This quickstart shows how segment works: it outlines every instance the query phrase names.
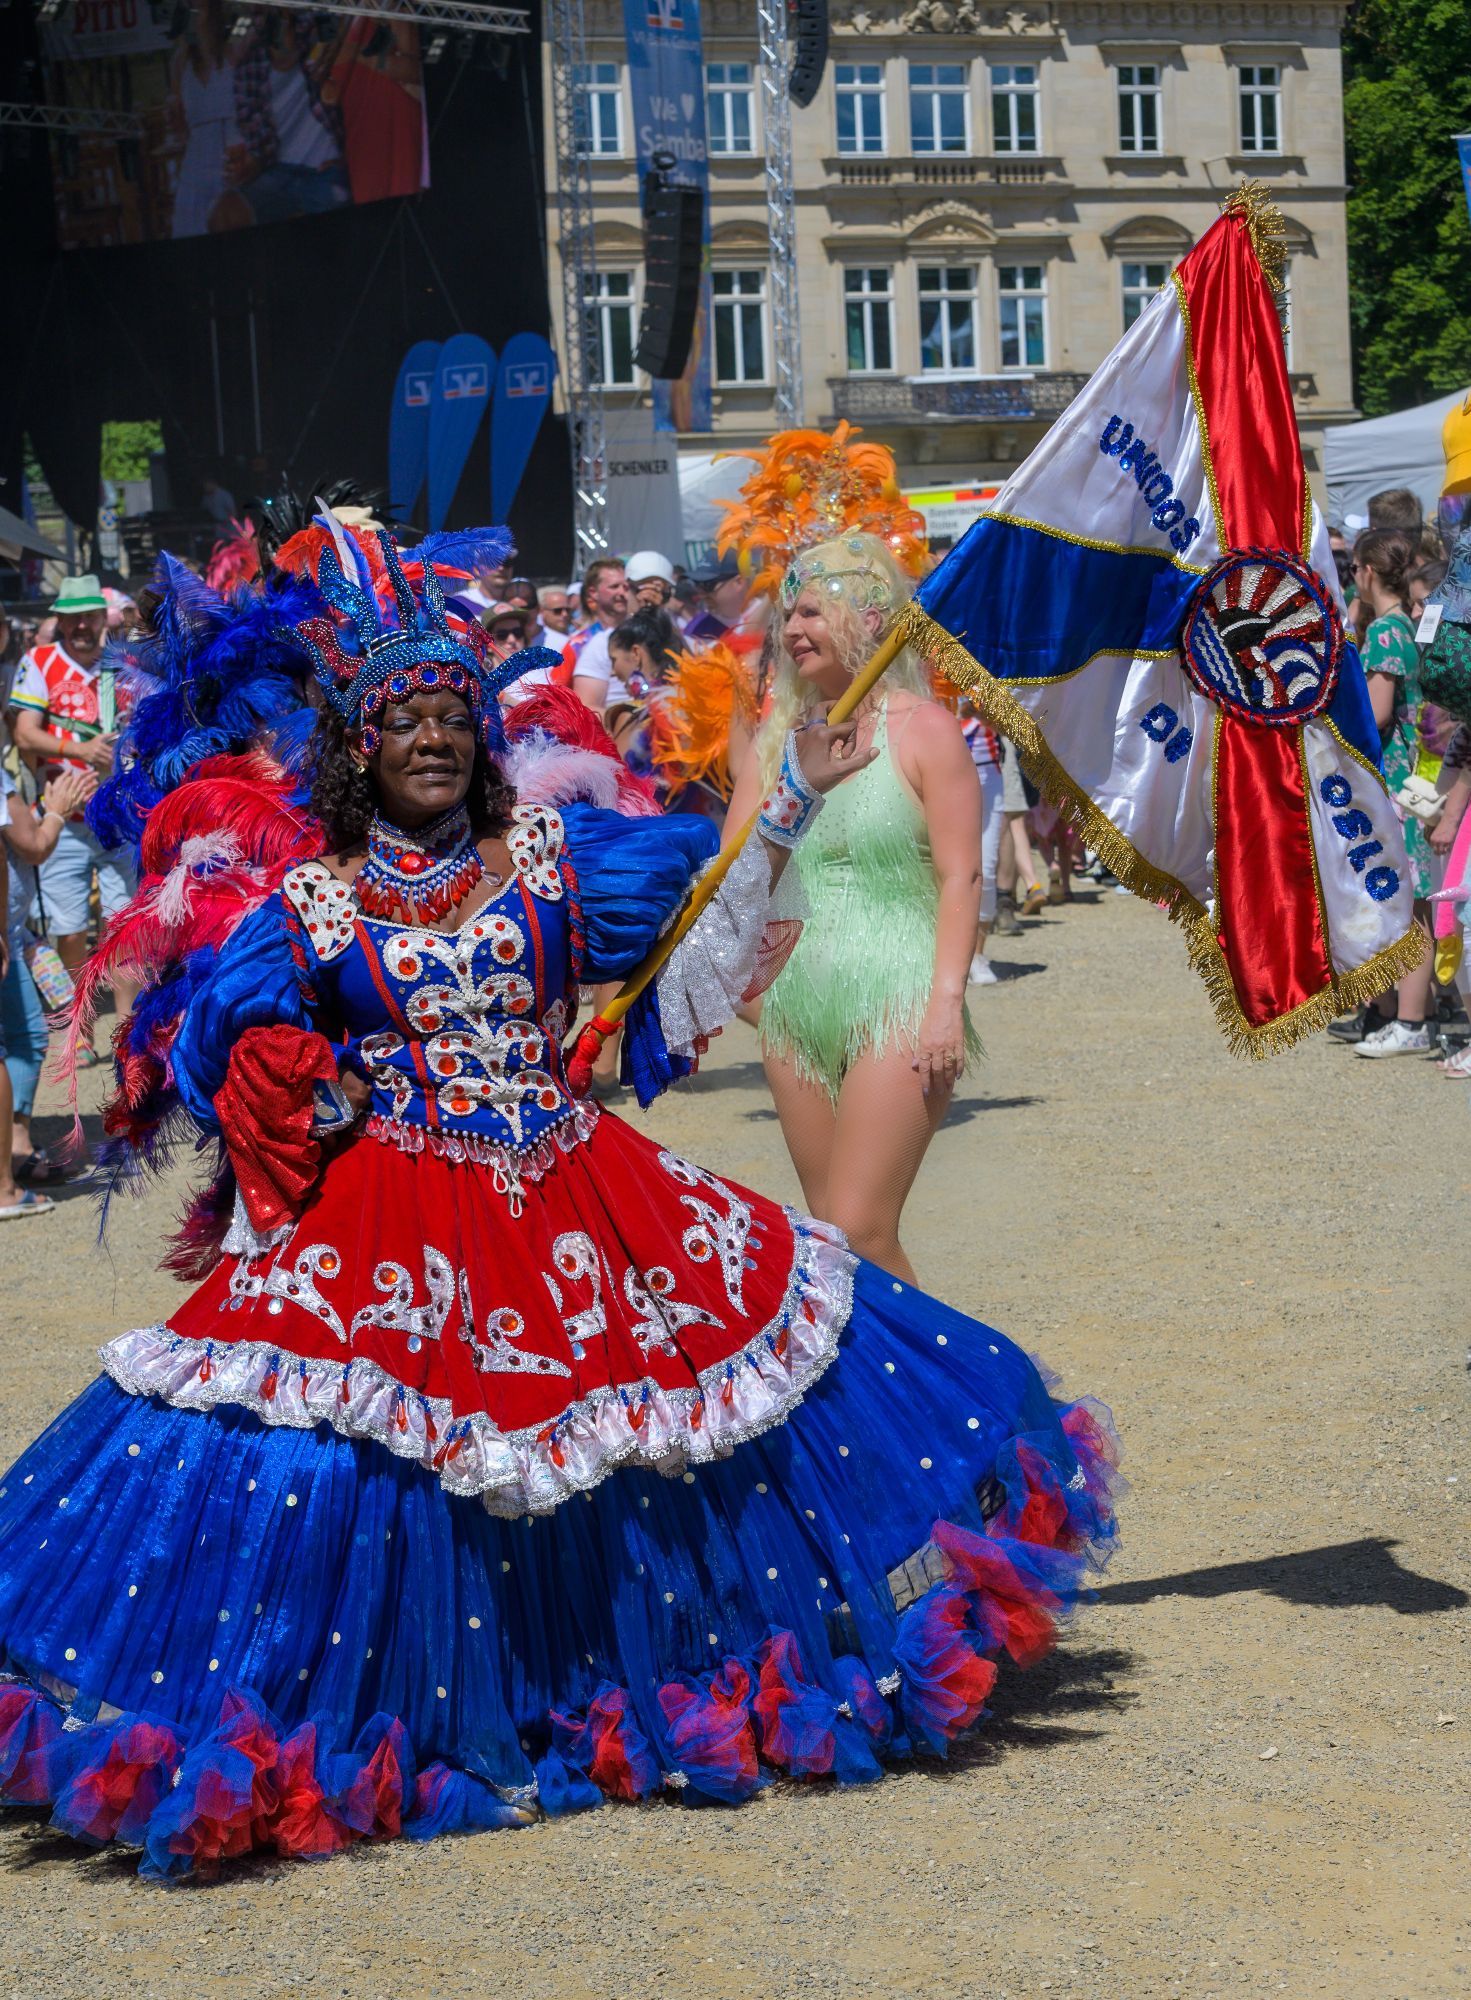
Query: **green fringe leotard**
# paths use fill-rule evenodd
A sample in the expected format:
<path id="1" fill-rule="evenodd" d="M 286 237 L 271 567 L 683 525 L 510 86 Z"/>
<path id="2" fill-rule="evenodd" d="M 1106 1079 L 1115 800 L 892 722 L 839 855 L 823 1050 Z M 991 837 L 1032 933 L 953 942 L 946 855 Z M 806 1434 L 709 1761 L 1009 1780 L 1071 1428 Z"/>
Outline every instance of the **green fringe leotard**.
<path id="1" fill-rule="evenodd" d="M 809 909 L 796 949 L 764 997 L 759 1025 L 762 1047 L 793 1062 L 799 1074 L 824 1086 L 834 1100 L 847 1070 L 862 1052 L 897 1043 L 914 1050 L 933 984 L 939 897 L 924 814 L 903 783 L 890 750 L 886 705 L 876 722 L 874 762 L 830 792 L 808 835 L 793 858 Z M 981 1045 L 967 1013 L 965 1018 L 966 1054 L 978 1057 Z"/>

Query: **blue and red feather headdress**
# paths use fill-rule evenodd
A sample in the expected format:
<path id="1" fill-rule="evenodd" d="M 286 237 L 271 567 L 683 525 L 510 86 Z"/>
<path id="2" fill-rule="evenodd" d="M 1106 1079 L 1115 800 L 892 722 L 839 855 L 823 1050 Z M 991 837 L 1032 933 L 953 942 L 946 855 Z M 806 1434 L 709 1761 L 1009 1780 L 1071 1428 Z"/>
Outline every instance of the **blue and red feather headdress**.
<path id="1" fill-rule="evenodd" d="M 506 747 L 498 700 L 504 689 L 533 668 L 554 663 L 554 655 L 536 648 L 499 661 L 471 606 L 446 597 L 444 585 L 470 581 L 476 569 L 499 567 L 513 552 L 509 534 L 499 527 L 432 535 L 407 555 L 387 530 L 351 530 L 325 508 L 311 527 L 284 544 L 276 559 L 280 567 L 311 580 L 322 604 L 293 626 L 294 636 L 308 656 L 329 705 L 347 727 L 359 730 L 364 750 L 371 756 L 380 741 L 378 723 L 388 703 L 444 687 L 465 698 L 486 748 L 495 754 Z"/>

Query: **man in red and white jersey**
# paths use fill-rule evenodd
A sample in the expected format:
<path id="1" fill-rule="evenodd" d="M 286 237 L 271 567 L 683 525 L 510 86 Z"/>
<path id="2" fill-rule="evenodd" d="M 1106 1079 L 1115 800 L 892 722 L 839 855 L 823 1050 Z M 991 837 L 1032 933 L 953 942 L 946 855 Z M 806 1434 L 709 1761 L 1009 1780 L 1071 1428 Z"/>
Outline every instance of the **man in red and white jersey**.
<path id="1" fill-rule="evenodd" d="M 33 648 L 23 658 L 9 697 L 9 723 L 18 750 L 44 780 L 67 769 L 89 771 L 101 781 L 112 769 L 120 706 L 116 676 L 99 668 L 107 627 L 108 605 L 95 576 L 83 575 L 65 579 L 53 605 L 58 637 Z M 53 853 L 39 871 L 38 902 L 43 921 L 69 971 L 76 975 L 85 959 L 91 889 L 96 881 L 103 922 L 122 908 L 137 888 L 131 856 L 104 850 L 80 813 L 67 821 Z M 131 1008 L 137 987 L 118 978 L 113 986 L 120 1017 Z"/>

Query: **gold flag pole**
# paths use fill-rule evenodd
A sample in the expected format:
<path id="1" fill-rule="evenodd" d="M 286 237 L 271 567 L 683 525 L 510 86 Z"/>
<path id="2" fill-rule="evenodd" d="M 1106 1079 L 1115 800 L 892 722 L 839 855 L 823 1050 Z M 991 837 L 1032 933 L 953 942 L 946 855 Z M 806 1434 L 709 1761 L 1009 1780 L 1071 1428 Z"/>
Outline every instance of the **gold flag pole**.
<path id="1" fill-rule="evenodd" d="M 695 886 L 674 924 L 659 938 L 608 1005 L 585 1026 L 578 1037 L 568 1067 L 568 1082 L 575 1096 L 584 1096 L 590 1086 L 592 1069 L 603 1046 L 639 996 L 655 978 L 709 904 L 758 822 L 759 807 L 720 852 Z M 884 640 L 828 713 L 828 726 L 836 726 L 848 720 L 907 643 L 910 633 L 901 608 Z"/>

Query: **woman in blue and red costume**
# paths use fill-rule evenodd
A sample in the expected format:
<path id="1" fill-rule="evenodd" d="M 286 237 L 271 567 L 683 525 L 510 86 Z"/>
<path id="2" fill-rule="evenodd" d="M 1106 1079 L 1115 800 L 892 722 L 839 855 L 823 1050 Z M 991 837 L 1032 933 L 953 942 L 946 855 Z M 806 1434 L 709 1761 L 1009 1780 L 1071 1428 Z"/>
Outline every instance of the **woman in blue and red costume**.
<path id="1" fill-rule="evenodd" d="M 713 850 L 708 822 L 519 803 L 503 777 L 498 691 L 527 659 L 496 665 L 447 609 L 434 562 L 405 562 L 387 536 L 353 538 L 328 519 L 309 564 L 319 608 L 296 628 L 325 691 L 311 763 L 321 858 L 297 862 L 197 972 L 167 1062 L 189 1116 L 227 1149 L 234 1217 L 212 1273 L 166 1322 L 109 1340 L 100 1376 L 0 1481 L 0 1791 L 83 1840 L 140 1846 L 145 1874 L 170 1879 L 256 1848 L 320 1857 L 362 1840 L 514 1825 L 618 1797 L 741 1802 L 772 1776 L 869 1781 L 888 1759 L 938 1753 L 980 1718 L 1001 1657 L 1035 1660 L 1113 1538 L 1111 1432 L 1096 1407 L 1056 1404 L 1033 1362 L 1001 1336 L 853 1257 L 835 1232 L 685 1161 L 569 1091 L 561 1054 L 579 984 L 620 979 L 644 954 Z M 852 734 L 817 725 L 794 737 L 760 824 L 715 901 L 631 1014 L 624 1058 L 644 1102 L 691 1062 L 751 984 L 777 874 L 846 764 Z"/>

